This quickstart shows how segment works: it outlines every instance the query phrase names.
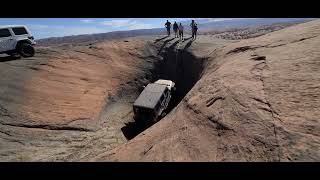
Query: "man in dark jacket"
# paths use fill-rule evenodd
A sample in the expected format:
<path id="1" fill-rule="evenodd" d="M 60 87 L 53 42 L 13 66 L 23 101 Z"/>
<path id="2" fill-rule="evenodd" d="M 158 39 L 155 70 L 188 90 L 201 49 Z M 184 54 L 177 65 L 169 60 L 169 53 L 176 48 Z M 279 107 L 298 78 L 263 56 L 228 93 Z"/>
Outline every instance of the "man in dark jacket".
<path id="1" fill-rule="evenodd" d="M 165 22 L 165 28 L 166 26 L 168 36 L 170 36 L 171 23 L 167 20 L 166 24 Z"/>
<path id="2" fill-rule="evenodd" d="M 178 32 L 178 24 L 175 22 L 174 21 L 173 28 L 175 34 L 175 38 L 178 37 L 179 37 Z"/>

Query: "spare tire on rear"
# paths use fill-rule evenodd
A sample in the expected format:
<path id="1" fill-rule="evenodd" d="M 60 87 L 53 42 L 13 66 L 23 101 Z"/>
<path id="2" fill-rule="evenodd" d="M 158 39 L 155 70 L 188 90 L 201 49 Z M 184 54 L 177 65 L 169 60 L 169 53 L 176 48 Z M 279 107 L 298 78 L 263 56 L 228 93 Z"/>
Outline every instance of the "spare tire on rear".
<path id="1" fill-rule="evenodd" d="M 35 51 L 34 47 L 30 44 L 26 43 L 22 43 L 24 44 L 21 44 L 18 50 L 21 56 L 26 57 L 30 57 L 34 56 L 35 52 Z"/>

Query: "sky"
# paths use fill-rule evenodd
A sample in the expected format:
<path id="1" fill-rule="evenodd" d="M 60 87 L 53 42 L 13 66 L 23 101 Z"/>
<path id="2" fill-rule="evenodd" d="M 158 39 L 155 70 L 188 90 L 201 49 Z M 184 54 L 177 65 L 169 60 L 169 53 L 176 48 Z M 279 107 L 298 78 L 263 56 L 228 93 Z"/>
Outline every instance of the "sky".
<path id="1" fill-rule="evenodd" d="M 86 34 L 102 33 L 114 31 L 118 31 L 140 29 L 148 29 L 164 27 L 164 24 L 167 19 L 161 18 L 0 18 L 0 25 L 26 25 L 36 39 L 51 37 L 57 37 L 73 35 Z M 177 21 L 177 22 L 182 21 L 189 20 L 192 18 L 169 18 L 168 20 L 172 22 Z M 228 19 L 214 18 L 196 18 L 199 19 L 209 19 L 213 21 L 222 21 Z"/>

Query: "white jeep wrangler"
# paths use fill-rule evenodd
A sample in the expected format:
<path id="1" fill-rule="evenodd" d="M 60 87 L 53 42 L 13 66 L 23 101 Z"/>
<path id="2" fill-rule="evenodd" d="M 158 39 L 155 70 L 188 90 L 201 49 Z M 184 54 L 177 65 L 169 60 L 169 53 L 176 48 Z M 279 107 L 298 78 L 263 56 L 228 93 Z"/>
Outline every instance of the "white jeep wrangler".
<path id="1" fill-rule="evenodd" d="M 173 81 L 160 79 L 153 83 L 148 84 L 144 89 L 136 100 L 133 105 L 134 117 L 134 118 L 138 124 L 139 123 L 144 126 L 149 126 L 156 122 L 165 115 L 164 111 L 166 110 L 168 106 L 171 99 L 172 93 L 175 89 L 175 84 Z"/>
<path id="2" fill-rule="evenodd" d="M 0 26 L 0 53 L 5 53 L 9 55 L 14 55 L 19 54 L 24 57 L 30 57 L 34 56 L 35 52 L 33 45 L 35 45 L 34 37 L 30 34 L 29 30 L 24 26 L 23 25 L 19 26 L 15 25 L 16 26 Z"/>

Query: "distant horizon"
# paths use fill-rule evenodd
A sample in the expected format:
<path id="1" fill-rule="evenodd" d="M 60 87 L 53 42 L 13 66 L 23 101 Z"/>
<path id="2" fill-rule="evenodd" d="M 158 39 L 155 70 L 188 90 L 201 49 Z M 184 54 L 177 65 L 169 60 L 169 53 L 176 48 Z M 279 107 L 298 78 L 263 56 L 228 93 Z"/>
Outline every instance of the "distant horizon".
<path id="1" fill-rule="evenodd" d="M 120 31 L 126 31 L 144 29 L 151 29 L 160 28 L 164 27 L 167 18 L 0 18 L 0 25 L 24 25 L 28 27 L 35 39 L 40 39 L 60 37 L 92 34 L 105 33 Z M 168 18 L 169 21 L 174 22 L 174 21 L 179 22 L 187 21 L 192 19 L 199 20 L 208 20 L 208 22 L 213 21 L 223 21 L 230 20 L 238 18 Z"/>
<path id="2" fill-rule="evenodd" d="M 93 33 L 79 34 L 72 35 L 58 36 L 47 37 L 41 38 L 36 39 L 38 38 L 35 39 L 37 40 L 47 39 L 54 38 L 60 38 L 74 36 L 80 36 L 99 34 L 109 33 L 124 32 L 129 31 L 144 30 L 149 30 L 161 28 L 162 27 L 154 27 L 156 28 L 144 29 L 140 29 L 124 30 L 119 30 L 104 32 Z M 165 33 L 165 30 L 164 31 Z"/>

